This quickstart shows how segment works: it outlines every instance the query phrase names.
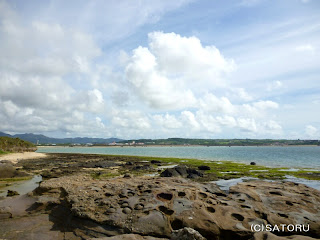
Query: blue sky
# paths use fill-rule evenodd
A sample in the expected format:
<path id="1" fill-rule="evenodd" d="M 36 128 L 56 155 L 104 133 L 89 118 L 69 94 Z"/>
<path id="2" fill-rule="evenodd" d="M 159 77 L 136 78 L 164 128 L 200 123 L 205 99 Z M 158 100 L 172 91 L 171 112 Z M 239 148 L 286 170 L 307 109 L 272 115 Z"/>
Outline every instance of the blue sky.
<path id="1" fill-rule="evenodd" d="M 289 0 L 197 1 L 193 0 L 165 1 L 101 1 L 42 1 L 0 0 L 0 131 L 11 133 L 34 132 L 56 137 L 85 136 L 95 137 L 146 138 L 187 137 L 192 138 L 257 138 L 320 139 L 320 134 L 320 25 L 320 2 L 315 0 Z"/>

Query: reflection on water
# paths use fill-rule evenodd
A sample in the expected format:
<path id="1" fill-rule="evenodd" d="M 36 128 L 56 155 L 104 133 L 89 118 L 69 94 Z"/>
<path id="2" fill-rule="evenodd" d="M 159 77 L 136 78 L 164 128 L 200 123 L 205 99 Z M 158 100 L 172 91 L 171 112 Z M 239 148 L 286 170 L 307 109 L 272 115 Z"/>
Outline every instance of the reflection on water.
<path id="1" fill-rule="evenodd" d="M 212 181 L 212 182 L 217 184 L 220 188 L 222 190 L 226 192 L 229 192 L 229 189 L 230 187 L 242 182 L 246 181 L 255 180 L 260 180 L 257 178 L 247 177 L 244 177 L 240 178 L 225 180 L 224 179 L 216 181 Z M 314 180 L 308 180 L 291 176 L 288 175 L 284 181 L 288 181 L 298 183 L 300 183 L 318 190 L 320 191 L 320 181 Z M 266 181 L 277 181 L 275 180 L 263 180 Z"/>
<path id="2" fill-rule="evenodd" d="M 42 176 L 40 175 L 35 175 L 32 179 L 23 181 L 16 182 L 12 183 L 12 185 L 0 189 L 0 196 L 6 196 L 7 194 L 7 190 L 17 191 L 20 195 L 25 194 L 32 191 L 39 186 L 39 182 L 43 181 L 42 180 Z"/>
<path id="3" fill-rule="evenodd" d="M 212 181 L 212 182 L 217 184 L 218 187 L 222 190 L 226 192 L 229 192 L 229 189 L 230 187 L 242 182 L 250 180 L 258 180 L 258 178 L 246 177 L 241 177 L 243 178 L 238 178 L 225 180 L 223 179 L 215 181 Z"/>
<path id="4" fill-rule="evenodd" d="M 298 183 L 304 184 L 308 186 L 316 189 L 320 191 L 320 181 L 314 180 L 310 180 L 299 178 L 297 178 L 293 176 L 286 176 L 286 180 L 284 181 L 288 181 Z"/>

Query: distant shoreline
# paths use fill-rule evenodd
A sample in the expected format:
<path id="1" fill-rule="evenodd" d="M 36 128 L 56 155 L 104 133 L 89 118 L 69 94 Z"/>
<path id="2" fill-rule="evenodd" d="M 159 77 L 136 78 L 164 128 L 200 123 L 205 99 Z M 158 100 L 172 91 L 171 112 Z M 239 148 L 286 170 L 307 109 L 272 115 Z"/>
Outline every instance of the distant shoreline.
<path id="1" fill-rule="evenodd" d="M 69 146 L 63 146 L 59 145 L 55 146 L 50 145 L 46 146 L 40 145 L 42 146 L 37 146 L 37 148 L 75 148 L 79 147 L 90 148 L 101 148 L 110 147 L 114 148 L 129 147 L 141 147 L 139 148 L 148 147 L 320 147 L 320 146 L 316 145 L 282 145 L 284 146 L 278 145 L 243 145 L 245 146 L 237 145 L 230 145 L 232 146 L 225 145 L 227 146 L 221 145 L 174 145 L 115 145 L 95 146 L 89 146 L 81 145 L 77 146 L 77 145 L 71 147 Z"/>

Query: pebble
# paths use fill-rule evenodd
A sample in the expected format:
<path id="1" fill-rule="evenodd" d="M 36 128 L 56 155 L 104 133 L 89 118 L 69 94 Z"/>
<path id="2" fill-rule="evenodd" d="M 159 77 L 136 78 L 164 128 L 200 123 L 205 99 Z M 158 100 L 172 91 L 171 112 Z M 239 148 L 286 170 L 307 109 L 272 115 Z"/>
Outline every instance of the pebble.
<path id="1" fill-rule="evenodd" d="M 102 188 L 94 187 L 95 186 L 91 187 L 91 190 L 98 192 L 102 190 L 100 189 Z"/>
<path id="2" fill-rule="evenodd" d="M 136 210 L 141 210 L 145 207 L 141 204 L 137 204 L 135 207 Z"/>
<path id="3" fill-rule="evenodd" d="M 108 208 L 106 212 L 107 213 L 114 213 L 116 211 L 115 208 Z"/>
<path id="4" fill-rule="evenodd" d="M 125 202 L 120 206 L 123 208 L 128 207 L 130 205 L 126 202 Z"/>
<path id="5" fill-rule="evenodd" d="M 127 173 L 125 175 L 124 173 L 124 178 L 132 178 L 131 174 Z"/>
<path id="6" fill-rule="evenodd" d="M 126 207 L 123 209 L 123 213 L 128 214 L 129 214 L 133 211 L 128 207 Z"/>

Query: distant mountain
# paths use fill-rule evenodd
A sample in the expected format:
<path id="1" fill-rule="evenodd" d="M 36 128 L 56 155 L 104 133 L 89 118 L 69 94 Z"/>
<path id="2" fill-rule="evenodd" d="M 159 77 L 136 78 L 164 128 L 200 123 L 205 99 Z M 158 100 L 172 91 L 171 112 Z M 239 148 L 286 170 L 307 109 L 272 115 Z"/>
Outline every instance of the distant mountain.
<path id="1" fill-rule="evenodd" d="M 100 138 L 86 138 L 88 137 L 80 138 L 81 137 L 73 138 L 51 138 L 41 134 L 25 133 L 27 134 L 18 134 L 12 135 L 1 132 L 0 131 L 0 136 L 5 136 L 14 138 L 18 138 L 31 142 L 35 144 L 39 143 L 40 144 L 77 144 L 75 143 L 84 144 L 90 143 L 95 144 L 108 144 L 108 143 L 124 141 L 123 139 L 113 138 L 106 138 L 108 139 Z"/>
<path id="2" fill-rule="evenodd" d="M 9 134 L 5 134 L 7 133 L 0 132 L 0 137 L 13 137 Z"/>

